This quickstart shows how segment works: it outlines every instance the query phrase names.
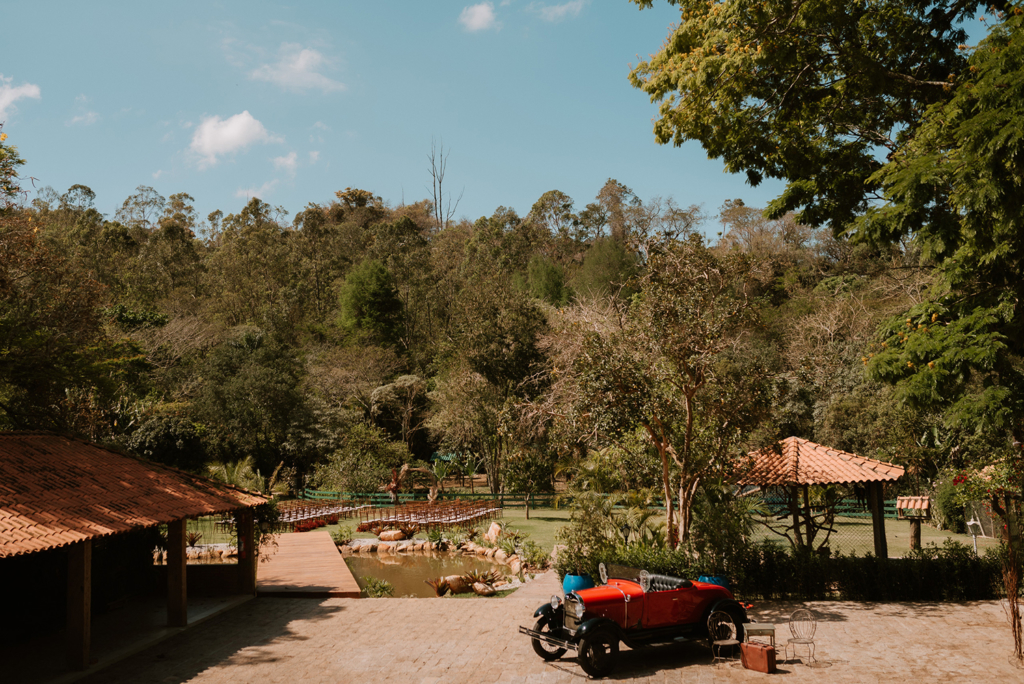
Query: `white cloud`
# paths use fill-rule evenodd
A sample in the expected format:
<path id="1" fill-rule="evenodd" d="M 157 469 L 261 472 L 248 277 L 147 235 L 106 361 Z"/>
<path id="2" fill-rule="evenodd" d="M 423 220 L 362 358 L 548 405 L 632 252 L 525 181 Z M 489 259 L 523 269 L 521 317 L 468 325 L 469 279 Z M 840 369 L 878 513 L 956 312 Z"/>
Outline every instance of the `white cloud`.
<path id="1" fill-rule="evenodd" d="M 284 156 L 275 157 L 273 160 L 274 167 L 280 169 L 284 169 L 291 175 L 295 174 L 298 164 L 296 152 L 293 151 Z"/>
<path id="2" fill-rule="evenodd" d="M 263 125 L 246 110 L 241 113 L 223 120 L 218 116 L 204 118 L 193 135 L 190 147 L 191 151 L 199 156 L 199 167 L 204 168 L 216 164 L 219 157 L 245 148 L 254 143 L 284 142 L 282 138 L 270 134 Z"/>
<path id="3" fill-rule="evenodd" d="M 318 120 L 313 126 L 313 128 L 326 131 L 331 131 L 330 127 Z"/>
<path id="4" fill-rule="evenodd" d="M 155 180 L 159 179 L 162 174 L 163 174 L 163 170 L 158 170 L 152 174 L 153 179 Z"/>
<path id="5" fill-rule="evenodd" d="M 309 159 L 311 164 L 315 164 L 319 159 L 320 155 L 320 151 L 309 151 Z"/>
<path id="6" fill-rule="evenodd" d="M 99 119 L 99 115 L 93 111 L 88 111 L 83 114 L 74 116 L 68 121 L 66 125 L 70 126 L 79 124 L 84 125 L 90 125 L 94 123 Z"/>
<path id="7" fill-rule="evenodd" d="M 459 21 L 467 30 L 472 32 L 494 28 L 499 28 L 500 24 L 497 22 L 493 2 L 483 2 L 478 4 L 465 7 L 460 14 Z"/>
<path id="8" fill-rule="evenodd" d="M 41 91 L 39 86 L 27 83 L 19 86 L 12 86 L 11 83 L 14 77 L 5 77 L 0 73 L 0 122 L 5 121 L 14 103 L 21 99 L 28 98 L 37 99 L 41 99 Z"/>
<path id="9" fill-rule="evenodd" d="M 83 94 L 75 97 L 75 108 L 79 112 L 66 122 L 65 126 L 82 125 L 88 126 L 95 123 L 99 118 L 98 113 L 89 109 L 89 98 Z"/>
<path id="10" fill-rule="evenodd" d="M 345 89 L 345 85 L 320 73 L 323 67 L 330 66 L 330 61 L 321 53 L 312 49 L 303 49 L 299 44 L 283 43 L 280 49 L 280 58 L 275 64 L 264 64 L 250 73 L 251 79 L 266 81 L 287 89 L 302 91 L 312 89 L 318 89 L 324 92 L 340 91 Z"/>
<path id="11" fill-rule="evenodd" d="M 249 199 L 256 197 L 263 199 L 270 194 L 274 187 L 278 184 L 278 180 L 275 179 L 264 183 L 263 185 L 258 188 L 242 188 L 237 190 L 234 197 Z"/>
<path id="12" fill-rule="evenodd" d="M 527 8 L 531 11 L 537 12 L 543 20 L 550 22 L 557 22 L 569 17 L 577 17 L 589 0 L 572 0 L 563 4 L 555 5 L 545 5 L 541 3 L 533 3 Z"/>

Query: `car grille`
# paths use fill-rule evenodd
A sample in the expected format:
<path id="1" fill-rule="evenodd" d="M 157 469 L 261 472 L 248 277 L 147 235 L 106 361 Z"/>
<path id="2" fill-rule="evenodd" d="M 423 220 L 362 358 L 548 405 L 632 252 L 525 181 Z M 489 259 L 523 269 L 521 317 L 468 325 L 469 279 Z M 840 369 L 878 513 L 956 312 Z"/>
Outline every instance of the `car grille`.
<path id="1" fill-rule="evenodd" d="M 575 607 L 580 601 L 576 595 L 571 593 L 565 597 L 564 616 L 564 626 L 570 633 L 575 633 L 580 625 L 580 619 L 576 617 L 576 612 Z"/>

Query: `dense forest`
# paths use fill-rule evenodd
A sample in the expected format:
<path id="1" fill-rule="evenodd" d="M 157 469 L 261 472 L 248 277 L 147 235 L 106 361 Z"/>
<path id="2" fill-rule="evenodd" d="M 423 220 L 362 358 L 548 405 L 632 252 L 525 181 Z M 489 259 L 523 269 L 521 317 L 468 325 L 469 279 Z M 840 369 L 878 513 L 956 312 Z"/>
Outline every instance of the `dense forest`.
<path id="1" fill-rule="evenodd" d="M 716 209 L 639 196 L 612 178 L 585 205 L 555 189 L 543 194 L 524 216 L 504 206 L 474 221 L 456 218 L 440 187 L 429 200 L 395 206 L 367 189 L 346 188 L 293 214 L 255 198 L 233 212 L 197 216 L 192 196 L 139 186 L 112 216 L 101 214 L 87 185 L 29 192 L 13 142 L 0 141 L 0 429 L 51 429 L 107 443 L 149 459 L 265 489 L 317 487 L 350 492 L 398 488 L 400 466 L 441 454 L 435 473 L 485 472 L 493 493 L 550 490 L 557 475 L 590 492 L 653 491 L 679 508 L 670 533 L 686 540 L 696 499 L 727 480 L 740 455 L 791 434 L 907 467 L 901 488 L 952 500 L 952 487 L 969 481 L 980 497 L 1021 490 L 1021 234 L 1020 175 L 1021 11 L 1007 4 L 982 45 L 968 49 L 959 25 L 979 4 L 966 2 L 937 15 L 924 5 L 823 15 L 742 2 L 715 5 L 679 2 L 685 20 L 657 54 L 633 68 L 632 83 L 662 104 L 654 135 L 662 142 L 694 140 L 756 185 L 765 176 L 786 180 L 784 194 L 764 210 L 733 200 Z"/>
<path id="2" fill-rule="evenodd" d="M 492 491 L 549 490 L 555 473 L 579 473 L 599 492 L 663 486 L 661 462 L 692 414 L 686 465 L 672 461 L 672 489 L 720 476 L 733 455 L 791 434 L 915 468 L 917 488 L 989 445 L 961 434 L 956 455 L 943 448 L 954 438 L 937 413 L 910 409 L 864 367 L 880 326 L 921 302 L 936 276 L 911 245 L 872 248 L 799 224 L 790 213 L 774 221 L 736 199 L 711 216 L 658 197 L 645 201 L 611 179 L 583 209 L 556 189 L 541 196 L 525 217 L 504 206 L 474 222 L 445 220 L 430 201 L 394 207 L 368 191 L 349 188 L 292 216 L 255 198 L 235 213 L 196 216 L 189 194 L 162 195 L 141 185 L 111 218 L 97 212 L 90 188 L 78 184 L 61 194 L 47 187 L 5 210 L 3 232 L 3 369 L 0 422 L 5 429 L 49 429 L 85 436 L 164 463 L 195 471 L 246 464 L 263 477 L 255 486 L 313 486 L 349 491 L 375 491 L 392 479 L 392 468 L 442 452 L 487 473 Z"/>

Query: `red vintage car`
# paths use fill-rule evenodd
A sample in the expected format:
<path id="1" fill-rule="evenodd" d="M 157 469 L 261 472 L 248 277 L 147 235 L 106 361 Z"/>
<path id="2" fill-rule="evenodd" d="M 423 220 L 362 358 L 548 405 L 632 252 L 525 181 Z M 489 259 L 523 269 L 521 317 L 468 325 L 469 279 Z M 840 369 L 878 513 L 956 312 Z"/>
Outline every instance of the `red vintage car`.
<path id="1" fill-rule="evenodd" d="M 716 618 L 716 630 L 724 630 L 729 638 L 742 642 L 748 606 L 737 601 L 728 589 L 714 584 L 682 579 L 615 565 L 606 568 L 602 563 L 600 586 L 571 592 L 563 599 L 554 595 L 550 602 L 538 608 L 534 615 L 537 619 L 533 629 L 521 626 L 519 631 L 530 636 L 535 652 L 545 660 L 556 660 L 570 650 L 576 650 L 581 668 L 594 679 L 606 676 L 614 669 L 620 641 L 630 648 L 709 638 L 708 625 L 712 613 Z"/>

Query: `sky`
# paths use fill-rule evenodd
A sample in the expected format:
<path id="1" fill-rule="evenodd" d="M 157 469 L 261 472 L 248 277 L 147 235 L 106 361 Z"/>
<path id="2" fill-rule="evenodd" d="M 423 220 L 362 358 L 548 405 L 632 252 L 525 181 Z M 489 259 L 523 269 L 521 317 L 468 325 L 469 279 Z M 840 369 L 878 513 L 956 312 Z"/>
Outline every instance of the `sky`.
<path id="1" fill-rule="evenodd" d="M 137 186 L 151 186 L 163 195 L 188 192 L 202 217 L 216 209 L 237 213 L 253 195 L 294 215 L 311 202 L 326 204 L 346 186 L 369 190 L 394 206 L 430 197 L 429 157 L 433 141 L 449 152 L 444 191 L 462 197 L 455 216 L 474 220 L 506 205 L 524 215 L 544 192 L 557 189 L 574 198 L 578 211 L 593 199 L 608 178 L 616 178 L 645 200 L 671 197 L 682 206 L 697 204 L 713 215 L 727 198 L 762 207 L 782 189 L 776 181 L 752 189 L 742 176 L 724 173 L 722 162 L 707 159 L 698 143 L 658 146 L 651 130 L 657 106 L 628 83 L 629 66 L 659 49 L 678 13 L 665 2 L 643 12 L 626 0 L 447 2 L 224 2 L 34 2 L 9 3 L 3 11 L 4 37 L 0 45 L 0 123 L 27 163 L 20 171 L 38 187 L 51 186 L 60 194 L 74 184 L 88 185 L 96 194 L 96 207 L 110 218 Z"/>

